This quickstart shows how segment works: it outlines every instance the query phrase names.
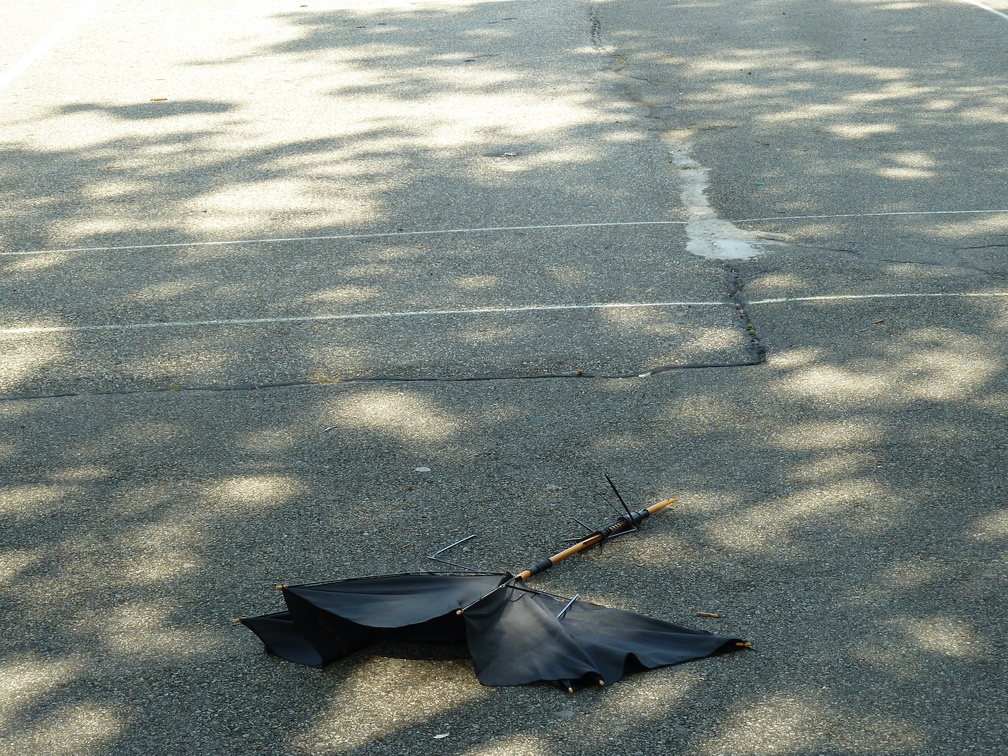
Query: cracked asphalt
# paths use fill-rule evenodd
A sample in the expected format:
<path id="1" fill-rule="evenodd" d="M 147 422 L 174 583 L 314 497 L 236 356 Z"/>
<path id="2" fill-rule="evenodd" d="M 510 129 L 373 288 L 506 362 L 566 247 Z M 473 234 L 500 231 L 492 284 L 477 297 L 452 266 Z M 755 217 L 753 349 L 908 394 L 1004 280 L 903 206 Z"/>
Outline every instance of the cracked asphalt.
<path id="1" fill-rule="evenodd" d="M 225 2 L 61 0 L 0 9 L 0 612 L 0 754 L 431 754 L 936 755 L 1003 752 L 1008 514 L 1004 506 L 1008 383 L 1008 166 L 1007 3 L 975 2 L 590 0 Z M 456 558 L 479 569 L 520 569 L 554 551 L 586 521 L 608 518 L 606 473 L 633 507 L 679 498 L 635 534 L 537 576 L 537 587 L 752 641 L 753 649 L 628 677 L 614 686 L 567 695 L 545 686 L 481 687 L 463 648 L 383 644 L 315 671 L 275 659 L 233 618 L 280 609 L 274 585 L 429 569 L 428 553 L 473 533 Z"/>

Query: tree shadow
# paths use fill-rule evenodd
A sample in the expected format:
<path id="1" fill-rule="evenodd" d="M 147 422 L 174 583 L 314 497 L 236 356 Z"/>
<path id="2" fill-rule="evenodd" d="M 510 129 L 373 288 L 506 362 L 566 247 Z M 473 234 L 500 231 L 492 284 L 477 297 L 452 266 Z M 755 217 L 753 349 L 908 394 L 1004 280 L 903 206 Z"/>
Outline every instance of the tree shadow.
<path id="1" fill-rule="evenodd" d="M 756 304 L 749 307 L 771 357 L 764 368 L 675 373 L 639 381 L 329 382 L 341 360 L 359 374 L 378 363 L 382 333 L 368 334 L 358 355 L 332 345 L 339 328 L 301 345 L 305 323 L 280 326 L 257 352 L 257 324 L 232 324 L 223 337 L 196 329 L 125 346 L 120 332 L 91 343 L 74 332 L 55 332 L 20 352 L 7 345 L 8 394 L 47 384 L 49 364 L 72 399 L 2 401 L 4 481 L 0 493 L 3 599 L 12 632 L 0 673 L 11 696 L 0 708 L 12 748 L 102 753 L 155 743 L 159 752 L 365 753 L 623 751 L 850 754 L 939 752 L 945 740 L 994 744 L 986 707 L 999 693 L 1001 671 L 993 657 L 1004 620 L 989 613 L 1004 581 L 1003 416 L 1006 406 L 1003 301 L 965 299 L 906 308 L 888 301 L 849 306 Z M 555 70 L 542 86 L 559 116 L 541 126 L 537 108 L 510 110 L 532 74 L 496 52 L 523 44 L 507 26 L 526 5 L 499 2 L 491 16 L 472 15 L 472 31 L 446 41 L 429 30 L 470 10 L 315 14 L 292 20 L 289 40 L 249 51 L 291 72 L 299 65 L 345 65 L 346 81 L 330 86 L 333 118 L 344 101 L 374 98 L 367 110 L 292 138 L 227 145 L 247 106 L 218 99 L 147 105 L 79 104 L 54 109 L 52 129 L 72 129 L 89 119 L 126 124 L 115 136 L 73 148 L 20 143 L 2 154 L 4 194 L 19 200 L 4 216 L 5 252 L 103 249 L 5 257 L 4 323 L 60 326 L 325 314 L 333 306 L 471 306 L 485 302 L 632 301 L 679 289 L 668 255 L 705 282 L 696 295 L 721 296 L 723 271 L 682 254 L 682 235 L 591 234 L 592 256 L 573 251 L 585 235 L 571 232 L 452 244 L 397 240 L 209 245 L 217 239 L 331 235 L 414 223 L 439 228 L 583 220 L 584 203 L 604 186 L 598 217 L 647 221 L 676 178 L 647 175 L 667 158 L 640 106 L 616 96 L 627 82 L 581 90 Z M 508 568 L 539 557 L 569 533 L 558 513 L 599 516 L 605 471 L 638 503 L 679 495 L 681 507 L 640 534 L 543 577 L 541 587 L 754 640 L 755 651 L 637 676 L 622 685 L 569 698 L 545 688 L 482 689 L 464 659 L 361 654 L 320 673 L 268 658 L 231 617 L 275 607 L 270 585 L 423 568 L 426 553 L 474 530 L 485 531 L 466 556 L 486 568 Z M 764 66 L 808 73 L 787 87 L 732 70 L 760 48 L 713 45 L 724 65 L 712 72 L 697 61 L 669 78 L 709 74 L 659 130 L 686 130 L 700 161 L 719 166 L 711 196 L 748 218 L 768 214 L 765 198 L 729 199 L 742 171 L 712 158 L 724 140 L 783 134 L 803 117 L 794 110 L 811 83 L 825 88 L 810 126 L 830 123 L 829 149 L 868 139 L 875 157 L 823 162 L 833 176 L 871 173 L 894 188 L 893 209 L 916 208 L 913 181 L 929 182 L 960 159 L 942 145 L 923 167 L 900 162 L 907 121 L 876 131 L 872 125 L 936 98 L 886 61 L 801 68 L 802 52 L 760 49 Z M 744 266 L 747 297 L 768 300 L 810 291 L 822 260 L 875 284 L 900 271 L 820 256 L 799 266 Z M 321 373 L 310 385 L 266 391 L 170 391 L 180 355 L 220 384 Z M 980 94 L 963 93 L 948 109 L 922 110 L 921 126 L 967 126 Z M 782 193 L 772 208 L 821 215 L 839 207 L 840 181 L 797 202 Z M 750 121 L 722 129 L 718 103 L 741 95 L 755 110 Z M 609 163 L 625 153 L 640 161 L 641 182 L 608 182 Z M 844 230 L 808 222 L 781 231 L 812 245 Z M 549 329 L 524 322 L 510 334 L 469 337 L 514 346 Z M 260 185 L 290 200 L 242 215 Z M 635 61 L 650 45 L 638 41 L 615 74 L 652 73 Z M 966 224 L 954 243 L 981 242 L 998 229 Z M 944 222 L 915 230 L 908 244 L 940 240 Z M 987 278 L 922 276 L 920 285 L 985 282 Z M 760 172 L 784 180 L 801 155 Z M 107 387 L 169 389 L 156 394 L 101 394 Z M 702 46 L 704 34 L 679 30 L 672 43 Z M 990 142 L 978 139 L 964 160 L 987 160 Z M 586 40 L 585 71 L 599 70 L 599 52 Z M 502 258 L 512 258 L 517 275 L 494 278 Z M 437 159 L 445 166 L 437 176 L 415 164 Z M 189 245 L 140 251 L 114 248 L 173 243 Z M 424 358 L 401 357 L 407 376 Z M 715 359 L 721 345 L 692 347 Z"/>

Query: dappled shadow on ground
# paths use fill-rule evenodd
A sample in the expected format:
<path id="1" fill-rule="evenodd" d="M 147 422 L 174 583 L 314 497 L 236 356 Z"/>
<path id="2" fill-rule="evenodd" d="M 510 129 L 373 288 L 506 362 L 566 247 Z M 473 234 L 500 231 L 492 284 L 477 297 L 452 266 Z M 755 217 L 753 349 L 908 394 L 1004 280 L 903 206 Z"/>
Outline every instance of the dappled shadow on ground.
<path id="1" fill-rule="evenodd" d="M 1000 693 L 1004 617 L 994 611 L 1006 570 L 1002 417 L 1007 408 L 1004 299 L 923 303 L 913 311 L 891 303 L 767 304 L 750 307 L 771 358 L 764 368 L 672 374 L 638 381 L 330 384 L 266 391 L 161 393 L 2 403 L 0 573 L 10 640 L 0 670 L 8 695 L 0 707 L 9 748 L 47 752 L 114 753 L 153 743 L 159 752 L 428 753 L 434 748 L 471 754 L 581 752 L 916 754 L 1001 744 L 987 707 Z M 146 106 L 70 105 L 54 116 L 161 125 L 162 131 L 58 149 L 22 144 L 4 157 L 6 191 L 21 198 L 26 215 L 5 217 L 7 251 L 211 240 L 237 233 L 325 234 L 382 226 L 386 217 L 501 223 L 510 212 L 542 220 L 534 197 L 507 189 L 522 176 L 540 191 L 589 192 L 619 145 L 648 138 L 648 118 L 615 124 L 634 108 L 592 92 L 565 101 L 571 120 L 542 126 L 550 141 L 528 164 L 484 156 L 492 142 L 503 152 L 536 152 L 535 114 L 498 113 L 499 123 L 472 140 L 454 132 L 450 97 L 414 132 L 394 108 L 386 119 L 348 118 L 339 134 L 230 150 L 217 118 L 242 118 L 236 102 L 195 98 L 156 114 Z M 612 473 L 633 504 L 680 496 L 680 508 L 648 523 L 646 532 L 543 577 L 542 587 L 752 639 L 755 650 L 634 677 L 612 688 L 568 697 L 546 688 L 488 689 L 477 685 L 467 660 L 437 652 L 412 660 L 390 647 L 344 660 L 323 674 L 269 658 L 231 617 L 278 607 L 272 584 L 425 568 L 424 554 L 474 531 L 482 535 L 463 556 L 477 567 L 522 567 L 568 536 L 567 514 L 601 518 L 602 472 Z M 327 263 L 346 266 L 346 281 L 314 279 L 318 269 L 286 259 L 287 247 L 161 249 L 116 283 L 113 257 L 92 268 L 84 252 L 4 258 L 6 279 L 29 295 L 5 298 L 5 323 L 58 325 L 247 315 L 257 290 L 287 276 L 304 290 L 267 297 L 262 311 L 278 316 L 348 302 L 381 308 L 404 291 L 417 307 L 440 301 L 500 302 L 522 282 L 471 277 L 475 245 L 433 294 L 402 280 L 403 247 L 356 253 L 334 244 Z M 403 69 L 400 104 L 420 107 L 438 86 L 463 97 L 473 59 L 514 42 L 502 31 L 471 33 L 472 47 L 436 51 L 416 40 L 361 45 L 358 13 L 305 16 L 282 44 L 251 49 L 288 72 L 302 58 L 335 66 L 386 54 Z M 573 256 L 542 263 L 541 248 L 500 248 L 556 275 L 526 300 L 552 301 L 575 276 L 569 292 L 619 300 L 634 298 L 635 270 L 606 289 L 614 260 Z M 767 271 L 743 265 L 751 298 L 767 300 L 808 290 L 807 269 Z M 112 277 L 104 304 L 69 297 L 70 313 L 46 303 L 44 292 L 75 285 L 66 268 L 76 265 L 89 284 Z M 433 154 L 457 156 L 446 184 L 404 164 L 431 137 Z M 238 332 L 227 346 L 206 343 L 207 374 L 225 376 L 251 338 Z M 264 185 L 303 202 L 244 214 L 243 201 Z M 22 359 L 45 361 L 60 349 L 86 357 L 67 333 Z M 381 85 L 364 71 L 340 85 L 360 99 Z M 503 90 L 528 73 L 483 63 Z M 417 21 L 411 14 L 382 13 L 382 35 Z M 423 210 L 450 183 L 461 203 Z M 605 209 L 624 206 L 630 186 L 612 188 Z M 595 152 L 563 152 L 567 140 L 593 140 Z M 152 363 L 166 343 L 154 339 L 144 361 Z M 478 173 L 488 159 L 507 171 Z M 952 284 L 990 283 L 972 274 Z"/>
<path id="2" fill-rule="evenodd" d="M 3 674 L 18 695 L 6 704 L 7 727 L 23 748 L 78 729 L 96 753 L 141 733 L 180 752 L 254 745 L 312 753 L 411 753 L 430 748 L 434 735 L 451 732 L 451 748 L 475 753 L 589 748 L 599 733 L 643 751 L 656 742 L 688 752 L 940 753 L 945 736 L 985 743 L 985 701 L 998 690 L 997 652 L 1003 620 L 992 610 L 1005 576 L 1001 418 L 1008 400 L 1003 354 L 976 323 L 1004 324 L 1003 303 L 969 308 L 940 328 L 922 328 L 876 305 L 861 313 L 869 337 L 844 328 L 815 339 L 804 323 L 771 328 L 772 361 L 754 373 L 681 374 L 645 382 L 429 385 L 337 386 L 260 392 L 79 399 L 57 404 L 6 404 L 6 466 L 4 572 L 16 634 Z M 538 584 L 549 589 L 751 638 L 755 651 L 633 677 L 609 690 L 568 697 L 546 688 L 485 689 L 475 681 L 468 660 L 437 655 L 405 660 L 396 648 L 356 655 L 322 674 L 262 655 L 257 641 L 229 618 L 279 606 L 272 584 L 425 568 L 424 554 L 474 531 L 482 536 L 460 558 L 484 568 L 522 567 L 568 535 L 567 515 L 602 518 L 600 471 L 609 471 L 635 503 L 679 495 L 678 509 L 648 523 L 645 533 L 558 569 Z M 836 317 L 836 312 L 788 310 L 784 319 Z M 693 617 L 695 611 L 722 612 L 720 621 Z M 179 732 L 178 715 L 194 724 Z"/>
<path id="3" fill-rule="evenodd" d="M 813 6 L 792 3 L 738 2 L 680 5 L 674 8 L 610 1 L 599 6 L 601 19 L 614 27 L 607 38 L 616 68 L 627 74 L 627 87 L 648 105 L 672 142 L 688 142 L 699 165 L 717 165 L 707 194 L 725 217 L 747 221 L 740 226 L 795 244 L 844 250 L 854 257 L 944 263 L 958 249 L 962 266 L 1006 272 L 1001 261 L 989 267 L 973 257 L 1004 243 L 1008 218 L 1003 189 L 1008 171 L 1002 144 L 1008 136 L 1008 90 L 1000 74 L 1004 57 L 1002 20 L 977 8 L 918 3 L 830 2 Z M 1000 211 L 992 213 L 957 215 L 960 211 Z"/>

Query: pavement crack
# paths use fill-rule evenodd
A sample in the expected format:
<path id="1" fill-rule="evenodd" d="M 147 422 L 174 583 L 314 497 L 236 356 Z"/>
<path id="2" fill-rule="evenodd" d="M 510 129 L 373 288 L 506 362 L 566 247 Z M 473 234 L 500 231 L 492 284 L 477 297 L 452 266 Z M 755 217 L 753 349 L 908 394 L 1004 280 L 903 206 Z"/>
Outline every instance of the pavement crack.
<path id="1" fill-rule="evenodd" d="M 767 359 L 766 348 L 758 331 L 746 308 L 747 303 L 743 295 L 744 287 L 747 283 L 741 270 L 729 263 L 721 262 L 720 267 L 725 271 L 726 277 L 727 298 L 736 310 L 747 339 L 747 348 L 752 360 L 751 365 L 759 365 L 765 363 Z"/>
<path id="2" fill-rule="evenodd" d="M 864 259 L 864 254 L 855 249 L 849 248 L 839 248 L 817 245 L 795 244 L 792 243 L 791 246 L 797 249 L 807 249 L 845 254 L 853 256 L 860 259 Z"/>
<path id="3" fill-rule="evenodd" d="M 46 393 L 28 393 L 0 395 L 0 403 L 93 397 L 191 393 L 214 393 L 260 391 L 297 388 L 314 389 L 332 388 L 340 385 L 360 383 L 474 383 L 561 380 L 639 380 L 678 371 L 714 370 L 752 367 L 765 361 L 764 356 L 745 361 L 670 364 L 651 368 L 643 372 L 617 373 L 596 373 L 585 371 L 558 373 L 497 374 L 424 376 L 394 375 L 369 375 L 349 376 L 322 381 L 316 380 L 294 380 L 290 381 L 223 384 L 173 385 L 101 390 L 61 391 Z"/>
<path id="4" fill-rule="evenodd" d="M 590 1 L 588 9 L 589 19 L 589 34 L 593 47 L 597 49 L 603 48 L 602 31 L 602 26 L 601 21 L 594 3 Z"/>

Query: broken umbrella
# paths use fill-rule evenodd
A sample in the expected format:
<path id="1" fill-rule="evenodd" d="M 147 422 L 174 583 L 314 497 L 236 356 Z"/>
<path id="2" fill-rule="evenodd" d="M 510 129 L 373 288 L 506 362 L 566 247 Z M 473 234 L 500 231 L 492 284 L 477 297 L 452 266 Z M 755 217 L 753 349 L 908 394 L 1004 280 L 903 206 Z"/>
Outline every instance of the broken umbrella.
<path id="1" fill-rule="evenodd" d="M 643 520 L 676 500 L 667 500 L 632 513 L 627 507 L 625 515 L 565 550 L 517 574 L 481 572 L 413 573 L 281 587 L 288 610 L 239 620 L 255 633 L 270 652 L 293 662 L 321 667 L 380 639 L 467 644 L 480 682 L 492 686 L 518 685 L 542 681 L 571 692 L 588 685 L 614 683 L 628 671 L 671 665 L 749 646 L 741 638 L 723 637 L 634 613 L 574 599 L 569 600 L 527 587 L 527 579 L 580 551 L 632 530 Z"/>

